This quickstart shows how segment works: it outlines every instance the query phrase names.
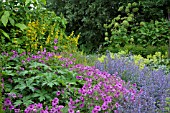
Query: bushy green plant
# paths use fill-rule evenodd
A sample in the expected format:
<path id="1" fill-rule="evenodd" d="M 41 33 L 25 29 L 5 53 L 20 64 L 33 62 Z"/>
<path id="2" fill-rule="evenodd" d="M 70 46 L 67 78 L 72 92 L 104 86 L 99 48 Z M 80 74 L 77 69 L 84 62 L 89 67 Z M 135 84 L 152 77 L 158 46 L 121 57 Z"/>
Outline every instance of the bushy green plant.
<path id="1" fill-rule="evenodd" d="M 91 1 L 87 0 L 69 0 L 65 1 L 57 0 L 47 0 L 48 5 L 47 3 L 48 8 L 51 9 L 55 10 L 56 14 L 58 14 L 63 13 L 68 22 L 66 31 L 70 33 L 73 31 L 75 31 L 76 36 L 77 35 L 81 32 L 81 36 L 79 42 L 79 48 L 85 52 L 89 52 L 96 51 L 99 46 L 104 40 L 104 30 L 103 25 L 106 21 L 111 19 L 112 18 L 117 14 L 116 9 L 117 9 L 119 5 L 118 3 L 123 4 L 124 0 L 115 0 L 117 1 L 110 0 L 106 1 L 100 0 L 95 0 Z"/>
<path id="2" fill-rule="evenodd" d="M 66 26 L 66 19 L 62 16 L 64 15 L 57 16 L 53 11 L 49 11 L 45 9 L 40 5 L 38 5 L 34 4 L 34 8 L 33 9 L 29 9 L 30 2 L 27 3 L 27 5 L 21 5 L 22 0 L 17 2 L 17 4 L 21 4 L 17 6 L 15 4 L 10 1 L 8 2 L 4 2 L 1 8 L 1 9 L 5 9 L 2 12 L 0 24 L 0 27 L 2 23 L 2 29 L 0 29 L 2 33 L 1 36 L 1 44 L 2 48 L 1 52 L 4 51 L 8 50 L 9 51 L 15 48 L 16 50 L 16 48 L 20 50 L 22 49 L 27 51 L 28 52 L 35 52 L 39 49 L 41 49 L 45 48 L 48 50 L 52 50 L 54 44 L 54 40 L 57 40 L 58 44 L 58 50 L 63 51 L 75 52 L 77 50 L 78 40 L 80 36 L 80 35 L 75 36 L 73 31 L 68 37 L 65 32 Z M 13 9 L 9 9 L 9 11 L 8 11 L 8 7 L 15 7 Z M 13 10 L 17 8 L 17 11 Z M 18 15 L 22 15 L 19 18 Z"/>
<path id="3" fill-rule="evenodd" d="M 119 7 L 118 11 L 121 12 L 122 12 L 122 14 L 117 16 L 118 17 L 113 18 L 111 22 L 108 24 L 104 24 L 104 28 L 106 29 L 105 36 L 105 41 L 104 45 L 114 47 L 121 47 L 127 44 L 131 41 L 134 41 L 130 39 L 129 35 L 131 31 L 131 29 L 134 25 L 136 22 L 135 18 L 138 13 L 138 9 L 139 10 L 137 6 L 138 5 L 135 1 L 133 4 L 129 3 L 126 7 L 124 6 Z M 126 14 L 123 14 L 124 13 Z"/>
<path id="4" fill-rule="evenodd" d="M 105 40 L 104 47 L 113 48 L 118 48 L 123 47 L 130 44 L 133 44 L 142 46 L 146 48 L 149 46 L 164 46 L 168 44 L 169 32 L 169 28 L 168 23 L 169 22 L 164 19 L 157 21 L 143 22 L 145 21 L 138 21 L 136 16 L 140 14 L 138 11 L 139 11 L 138 5 L 135 1 L 134 3 L 130 3 L 126 6 L 123 6 L 119 7 L 118 11 L 125 12 L 121 15 L 116 16 L 118 17 L 113 18 L 111 22 L 108 24 L 104 24 L 104 26 L 106 29 L 105 36 Z M 141 49 L 143 48 L 139 48 L 137 49 Z"/>
<path id="5" fill-rule="evenodd" d="M 2 95 L 3 86 L 2 81 L 2 72 L 1 74 L 2 70 L 2 61 L 0 61 L 0 112 L 3 113 L 3 109 L 2 111 L 3 107 L 3 103 L 2 105 L 3 100 Z M 1 54 L 0 55 L 0 59 L 3 60 Z"/>
<path id="6" fill-rule="evenodd" d="M 79 80 L 76 79 L 76 77 L 77 73 L 69 70 L 68 66 L 73 65 L 74 61 L 72 59 L 61 57 L 56 53 L 52 52 L 48 52 L 44 49 L 45 50 L 40 52 L 40 51 L 36 54 L 34 54 L 26 55 L 26 51 L 20 54 L 15 51 L 10 52 L 6 53 L 3 53 L 4 63 L 3 61 L 3 66 L 2 75 L 4 82 L 3 97 L 8 97 L 7 93 L 8 94 L 12 95 L 13 94 L 17 96 L 22 95 L 23 98 L 17 98 L 13 97 L 12 100 L 16 108 L 19 104 L 22 109 L 35 102 L 35 101 L 39 101 L 45 105 L 49 104 L 56 95 L 58 91 L 62 93 L 63 94 L 58 97 L 62 100 L 60 101 L 62 105 L 65 105 L 70 97 L 75 98 L 78 96 L 76 91 L 75 93 L 76 89 L 81 87 L 83 83 Z M 66 66 L 67 68 L 64 67 Z"/>

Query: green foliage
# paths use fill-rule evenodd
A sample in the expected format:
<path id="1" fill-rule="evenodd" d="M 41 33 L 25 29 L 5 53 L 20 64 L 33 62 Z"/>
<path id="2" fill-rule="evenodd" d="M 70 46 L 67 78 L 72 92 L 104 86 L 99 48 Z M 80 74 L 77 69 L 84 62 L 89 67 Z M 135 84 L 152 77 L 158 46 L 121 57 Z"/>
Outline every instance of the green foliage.
<path id="1" fill-rule="evenodd" d="M 167 10 L 167 6 L 168 8 L 170 3 L 169 0 L 139 0 L 139 4 L 142 10 L 141 12 L 142 12 L 140 17 L 137 19 L 144 19 L 144 20 L 149 22 L 151 20 L 160 20 L 162 18 L 167 18 L 168 14 L 167 16 L 168 11 Z"/>
<path id="2" fill-rule="evenodd" d="M 156 46 L 148 46 L 144 47 L 140 45 L 126 45 L 126 46 L 120 49 L 121 50 L 127 50 L 131 52 L 132 54 L 139 55 L 139 54 L 146 58 L 146 56 L 151 54 L 152 55 L 156 53 L 154 52 L 162 52 L 160 53 L 165 54 L 167 52 L 168 48 L 167 46 L 160 46 L 159 48 Z"/>
<path id="3" fill-rule="evenodd" d="M 168 23 L 169 22 L 163 19 L 160 21 L 143 22 L 141 22 L 140 21 L 139 26 L 134 26 L 131 30 L 130 39 L 131 39 L 134 41 L 131 43 L 143 45 L 144 47 L 149 45 L 156 46 L 163 46 L 168 44 L 169 35 L 170 35 Z"/>
<path id="4" fill-rule="evenodd" d="M 13 54 L 14 53 L 9 53 L 9 56 L 3 55 L 3 59 L 5 59 L 5 63 L 4 61 L 3 66 L 2 74 L 5 81 L 5 88 L 3 93 L 6 94 L 10 93 L 11 94 L 15 93 L 14 94 L 18 95 L 23 94 L 21 95 L 25 98 L 13 98 L 14 105 L 16 106 L 20 105 L 21 107 L 25 108 L 23 105 L 27 106 L 36 101 L 36 102 L 40 102 L 44 104 L 45 105 L 49 105 L 51 101 L 55 96 L 56 98 L 56 92 L 59 91 L 64 92 L 57 98 L 59 98 L 62 105 L 64 105 L 68 102 L 64 100 L 69 100 L 70 97 L 75 98 L 78 96 L 76 91 L 75 93 L 76 89 L 81 87 L 83 83 L 79 80 L 76 79 L 76 77 L 77 73 L 69 70 L 70 69 L 60 66 L 63 62 L 63 61 L 53 57 L 49 59 L 51 60 L 45 61 L 45 58 L 41 58 L 44 59 L 45 63 L 41 63 L 41 62 L 35 60 L 27 61 L 29 59 L 33 58 L 25 54 L 21 54 L 16 57 L 12 59 L 11 58 Z M 22 62 L 25 61 L 24 63 Z"/>
<path id="5" fill-rule="evenodd" d="M 58 14 L 63 13 L 68 22 L 67 27 L 67 32 L 70 32 L 75 31 L 75 33 L 76 35 L 80 33 L 81 33 L 81 36 L 79 42 L 79 48 L 85 52 L 90 52 L 95 51 L 104 40 L 103 35 L 104 37 L 104 31 L 103 24 L 107 21 L 105 20 L 109 20 L 114 17 L 114 16 L 117 12 L 114 10 L 118 8 L 118 4 L 116 3 L 122 3 L 122 1 L 111 1 L 113 0 L 106 1 L 100 0 L 94 1 L 96 0 L 91 1 L 87 0 L 69 0 L 65 1 L 55 0 L 56 1 L 51 0 L 47 0 L 47 4 L 50 9 L 50 2 L 51 3 L 55 4 L 51 9 L 56 10 L 54 11 Z"/>
<path id="6" fill-rule="evenodd" d="M 104 50 L 99 52 L 103 53 L 107 50 L 111 51 L 113 53 L 117 53 L 123 50 L 124 51 L 128 51 L 135 55 L 139 55 L 139 54 L 144 57 L 146 58 L 146 56 L 151 54 L 152 55 L 156 53 L 154 52 L 162 52 L 160 53 L 165 54 L 167 52 L 168 48 L 168 46 L 159 46 L 161 47 L 153 46 L 148 46 L 144 47 L 141 45 L 128 44 L 123 47 L 116 48 L 112 47 L 111 46 L 103 49 Z"/>
<path id="7" fill-rule="evenodd" d="M 139 15 L 137 5 L 137 3 L 133 2 L 135 3 L 130 3 L 125 7 L 126 6 L 121 6 L 118 10 L 126 13 L 123 15 L 119 15 L 113 19 L 112 20 L 109 24 L 104 24 L 105 29 L 106 27 L 105 37 L 105 41 L 104 45 L 107 49 L 107 47 L 111 50 L 110 48 L 118 48 L 123 47 L 126 45 L 133 44 L 142 46 L 144 47 L 141 48 L 138 48 L 138 51 L 141 52 L 142 55 L 147 55 L 147 52 L 146 54 L 141 51 L 142 48 L 146 48 L 150 46 L 158 46 L 156 47 L 162 46 L 166 46 L 168 42 L 169 35 L 169 28 L 168 21 L 167 21 L 163 19 L 159 21 L 151 21 L 149 22 L 137 21 L 136 15 Z M 150 50 L 146 50 L 144 51 L 148 51 Z M 156 51 L 152 51 L 150 52 L 154 52 Z M 132 4 L 136 3 L 135 4 L 135 5 Z"/>
<path id="8" fill-rule="evenodd" d="M 77 50 L 78 40 L 80 36 L 81 35 L 75 36 L 73 31 L 70 36 L 66 35 L 65 31 L 67 22 L 63 15 L 57 16 L 56 15 L 53 11 L 46 10 L 46 9 L 42 7 L 42 5 L 37 3 L 38 1 L 31 1 L 34 6 L 34 7 L 30 9 L 30 3 L 31 0 L 26 1 L 25 5 L 20 3 L 24 0 L 22 0 L 15 3 L 21 5 L 16 5 L 11 1 L 2 3 L 1 9 L 3 9 L 0 16 L 1 17 L 0 26 L 0 32 L 3 32 L 0 34 L 1 40 L 1 45 L 2 49 L 0 52 L 5 51 L 9 51 L 13 49 L 17 49 L 20 51 L 26 50 L 28 54 L 28 52 L 35 52 L 39 49 L 47 48 L 45 49 L 50 50 L 55 46 L 54 41 L 56 39 L 57 39 L 58 45 L 60 51 L 65 51 L 74 52 Z M 13 9 L 8 9 L 8 6 L 9 7 L 13 7 Z M 44 0 L 39 1 L 41 2 Z"/>
<path id="9" fill-rule="evenodd" d="M 166 112 L 170 112 L 170 106 L 169 108 L 170 104 L 170 98 L 168 96 L 166 99 L 166 100 L 167 107 L 164 108 L 168 111 Z"/>
<path id="10" fill-rule="evenodd" d="M 131 31 L 130 31 L 134 26 L 134 25 L 136 22 L 135 18 L 138 13 L 137 3 L 136 2 L 132 3 L 136 5 L 132 5 L 131 3 L 125 7 L 123 6 L 119 7 L 118 11 L 123 13 L 121 14 L 123 15 L 118 15 L 117 17 L 113 18 L 111 22 L 108 24 L 104 24 L 104 28 L 106 29 L 105 36 L 105 41 L 104 46 L 106 45 L 114 47 L 121 47 L 129 43 L 130 39 L 129 35 Z M 126 14 L 123 14 L 124 13 Z"/>
<path id="11" fill-rule="evenodd" d="M 22 4 L 23 0 L 20 0 L 15 2 L 11 1 L 8 1 L 4 2 L 0 1 L 0 19 L 0 32 L 1 48 L 0 52 L 7 50 L 10 50 L 12 48 L 16 48 L 16 46 L 14 46 L 12 40 L 15 38 L 22 38 L 24 37 L 24 33 L 23 31 L 27 28 L 25 24 L 25 23 L 29 21 L 24 18 L 30 18 L 28 17 L 29 9 L 29 5 L 31 4 L 26 5 Z"/>
<path id="12" fill-rule="evenodd" d="M 2 111 L 3 106 L 2 101 L 3 103 L 2 92 L 3 89 L 2 84 L 2 72 L 1 74 L 2 70 L 2 61 L 0 61 L 0 112 L 3 113 L 3 109 Z M 0 59 L 2 59 L 2 56 L 0 54 Z"/>

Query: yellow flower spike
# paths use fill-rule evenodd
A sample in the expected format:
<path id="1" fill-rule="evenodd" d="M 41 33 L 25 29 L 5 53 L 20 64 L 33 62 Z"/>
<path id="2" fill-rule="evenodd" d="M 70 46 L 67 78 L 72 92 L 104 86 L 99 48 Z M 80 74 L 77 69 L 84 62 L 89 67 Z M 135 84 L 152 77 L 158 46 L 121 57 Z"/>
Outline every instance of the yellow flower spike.
<path id="1" fill-rule="evenodd" d="M 72 31 L 72 34 L 71 32 L 70 36 L 71 38 L 74 34 L 74 31 Z"/>
<path id="2" fill-rule="evenodd" d="M 43 46 L 41 44 L 40 49 L 42 52 L 43 50 Z"/>
<path id="3" fill-rule="evenodd" d="M 59 59 L 60 58 L 63 56 L 59 55 L 55 55 L 54 57 Z"/>
<path id="4" fill-rule="evenodd" d="M 34 37 L 31 38 L 32 42 L 33 41 L 37 39 Z"/>
<path id="5" fill-rule="evenodd" d="M 56 34 L 55 39 L 58 39 L 58 34 Z"/>
<path id="6" fill-rule="evenodd" d="M 31 30 L 27 30 L 28 33 L 31 33 Z"/>
<path id="7" fill-rule="evenodd" d="M 34 44 L 35 49 L 37 49 L 37 43 Z"/>

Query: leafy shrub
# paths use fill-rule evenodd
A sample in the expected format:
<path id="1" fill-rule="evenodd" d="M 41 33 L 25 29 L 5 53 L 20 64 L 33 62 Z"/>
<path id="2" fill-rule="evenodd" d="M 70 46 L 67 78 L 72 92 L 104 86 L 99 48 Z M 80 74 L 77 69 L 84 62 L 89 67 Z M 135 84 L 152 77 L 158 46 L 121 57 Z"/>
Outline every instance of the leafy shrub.
<path id="1" fill-rule="evenodd" d="M 105 29 L 103 28 L 103 24 L 108 20 L 109 20 L 115 16 L 117 14 L 116 9 L 117 9 L 119 5 L 118 3 L 122 4 L 125 2 L 122 0 L 123 1 L 118 0 L 114 1 L 110 0 L 106 1 L 100 0 L 96 1 L 96 0 L 91 1 L 85 0 L 78 0 L 80 1 L 72 0 L 63 1 L 57 0 L 47 0 L 47 6 L 49 9 L 53 9 L 56 13 L 57 14 L 63 13 L 68 22 L 67 27 L 67 32 L 70 33 L 73 31 L 75 31 L 76 36 L 77 35 L 80 33 L 81 33 L 81 37 L 79 41 L 79 48 L 85 52 L 91 52 L 89 53 L 96 51 L 101 43 L 104 41 L 104 37 L 103 39 Z"/>
<path id="2" fill-rule="evenodd" d="M 169 28 L 168 23 L 169 22 L 164 19 L 157 21 L 143 22 L 145 21 L 137 21 L 137 17 L 135 17 L 141 13 L 138 13 L 139 7 L 138 9 L 138 4 L 134 2 L 135 3 L 130 3 L 126 6 L 125 7 L 123 6 L 119 7 L 118 11 L 122 11 L 125 13 L 112 19 L 112 21 L 108 24 L 104 24 L 104 26 L 106 29 L 105 36 L 105 40 L 104 47 L 108 47 L 115 48 L 123 47 L 130 44 L 139 45 L 145 47 L 145 48 L 149 46 L 164 46 L 168 44 Z"/>
<path id="3" fill-rule="evenodd" d="M 106 50 L 108 50 L 113 53 L 117 53 L 121 51 L 127 51 L 133 54 L 134 55 L 139 55 L 139 53 L 142 57 L 146 58 L 148 54 L 149 56 L 150 54 L 153 55 L 157 52 L 161 52 L 162 54 L 166 54 L 167 50 L 168 50 L 168 46 L 167 45 L 158 47 L 156 46 L 152 46 L 150 45 L 146 47 L 144 47 L 141 45 L 128 44 L 123 47 L 117 47 L 119 48 L 115 47 L 109 46 L 101 49 L 99 52 L 104 54 Z"/>
<path id="4" fill-rule="evenodd" d="M 138 111 L 147 113 L 154 112 L 168 112 L 164 109 L 167 107 L 165 103 L 166 103 L 166 98 L 170 96 L 169 88 L 170 86 L 170 74 L 165 74 L 163 70 L 159 69 L 160 70 L 151 70 L 147 67 L 145 67 L 142 70 L 137 66 L 130 60 L 130 57 L 126 58 L 116 58 L 116 56 L 113 60 L 108 53 L 106 58 L 104 62 L 103 63 L 99 62 L 96 63 L 96 68 L 97 68 L 103 71 L 107 71 L 108 73 L 113 74 L 114 72 L 118 72 L 118 76 L 122 78 L 122 79 L 126 81 L 130 81 L 132 83 L 136 83 L 136 84 L 138 88 L 143 90 L 143 93 L 137 98 L 135 102 L 127 104 L 126 103 L 122 106 L 120 106 L 120 112 L 138 112 Z M 124 103 L 124 100 L 123 100 L 119 103 Z"/>
<path id="5" fill-rule="evenodd" d="M 85 112 L 96 111 L 114 111 L 119 105 L 116 100 L 122 100 L 123 96 L 129 95 L 129 96 L 134 98 L 138 93 L 137 89 L 133 86 L 125 87 L 125 82 L 119 78 L 113 75 L 113 76 L 105 72 L 101 72 L 93 67 L 87 66 L 80 64 L 74 65 L 74 59 L 69 58 L 65 58 L 58 54 L 54 52 L 47 52 L 44 48 L 44 51 L 40 51 L 36 54 L 30 54 L 26 55 L 26 52 L 19 54 L 15 51 L 3 53 L 2 55 L 4 60 L 3 65 L 3 71 L 2 69 L 3 78 L 4 90 L 3 88 L 4 107 L 3 109 L 7 111 L 18 110 L 22 112 L 27 111 L 33 110 L 35 105 L 40 106 L 35 110 L 42 110 L 43 106 L 50 106 L 45 110 L 52 110 L 56 109 L 56 104 L 60 104 L 65 112 L 72 110 L 76 110 Z M 102 87 L 101 91 L 96 87 Z M 52 106 L 49 104 L 52 100 Z M 94 99 L 100 99 L 100 104 L 99 101 Z M 106 91 L 108 95 L 104 95 Z M 58 97 L 55 98 L 57 92 Z M 41 103 L 34 104 L 39 101 Z M 58 93 L 63 93 L 60 96 Z M 113 95 L 115 98 L 114 100 L 112 97 Z M 104 96 L 106 98 L 103 100 Z M 91 85 L 88 87 L 86 86 Z"/>
<path id="6" fill-rule="evenodd" d="M 66 23 L 67 23 L 65 19 L 62 15 L 58 16 L 53 12 L 48 10 L 44 9 L 41 5 L 35 8 L 34 7 L 32 11 L 29 7 L 30 3 L 26 5 L 17 5 L 19 6 L 14 5 L 14 9 L 12 9 L 9 11 L 8 7 L 3 7 L 5 6 L 9 6 L 9 7 L 14 3 L 8 2 L 4 2 L 1 8 L 2 9 L 4 9 L 1 16 L 6 19 L 1 19 L 1 30 L 2 34 L 1 37 L 2 47 L 3 51 L 9 50 L 9 51 L 17 48 L 19 50 L 23 49 L 27 52 L 37 52 L 39 48 L 40 49 L 46 48 L 48 50 L 52 50 L 54 40 L 57 39 L 58 43 L 59 50 L 62 51 L 66 50 L 64 51 L 74 52 L 77 50 L 78 40 L 80 36 L 81 35 L 75 36 L 74 37 L 74 32 L 69 35 L 71 36 L 67 36 L 65 32 L 66 27 Z M 23 16 L 16 18 L 15 19 L 15 15 L 21 15 Z M 17 8 L 17 11 L 14 11 L 15 7 Z M 26 14 L 26 18 L 22 15 L 24 15 Z M 19 4 L 20 2 L 21 1 L 16 2 Z"/>
<path id="7" fill-rule="evenodd" d="M 43 103 L 44 105 L 48 105 L 56 95 L 57 90 L 64 93 L 57 98 L 61 99 L 60 104 L 64 105 L 68 102 L 67 101 L 70 97 L 75 98 L 76 98 L 77 93 L 73 91 L 77 88 L 80 88 L 83 84 L 84 83 L 79 81 L 81 80 L 76 80 L 76 75 L 78 74 L 66 68 L 62 67 L 62 65 L 64 66 L 68 66 L 73 64 L 73 63 L 72 59 L 66 58 L 62 58 L 59 54 L 52 52 L 48 52 L 44 49 L 45 50 L 40 52 L 40 51 L 36 54 L 32 54 L 26 55 L 26 51 L 20 54 L 18 52 L 14 51 L 6 53 L 3 53 L 3 60 L 4 58 L 2 74 L 4 87 L 3 92 L 4 97 L 9 98 L 11 98 L 7 96 L 10 95 L 14 94 L 18 97 L 20 94 L 24 98 L 12 98 L 12 100 L 11 100 L 16 108 L 20 105 L 20 108 L 23 109 L 29 105 L 37 101 Z"/>
<path id="8" fill-rule="evenodd" d="M 1 71 L 2 73 L 2 68 L 0 67 L 0 86 L 1 84 L 0 89 L 0 112 L 3 113 L 3 109 L 2 111 L 3 106 L 2 102 L 3 102 L 2 96 L 2 92 L 3 86 L 1 79 L 2 81 L 2 75 Z M 2 65 L 2 61 L 0 61 L 0 66 Z M 0 57 L 2 60 L 1 56 L 0 54 Z"/>

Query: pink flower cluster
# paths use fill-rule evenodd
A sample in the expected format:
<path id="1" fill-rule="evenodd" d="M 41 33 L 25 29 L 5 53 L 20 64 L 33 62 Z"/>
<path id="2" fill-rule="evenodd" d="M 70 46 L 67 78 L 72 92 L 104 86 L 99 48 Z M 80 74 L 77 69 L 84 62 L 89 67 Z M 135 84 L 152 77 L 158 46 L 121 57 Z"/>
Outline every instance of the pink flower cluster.
<path id="1" fill-rule="evenodd" d="M 118 100 L 122 99 L 126 96 L 124 95 L 130 95 L 131 101 L 134 101 L 136 96 L 138 96 L 137 92 L 134 89 L 132 89 L 137 86 L 132 85 L 132 86 L 133 87 L 129 89 L 126 88 L 126 83 L 120 78 L 114 75 L 108 74 L 107 72 L 103 72 L 99 70 L 94 67 L 89 66 L 85 66 L 81 64 L 78 64 L 74 66 L 69 70 L 73 70 L 79 73 L 76 78 L 84 81 L 84 86 L 77 91 L 81 94 L 81 98 L 78 100 L 79 104 L 73 105 L 71 106 L 77 106 L 74 108 L 78 108 L 86 107 L 87 110 L 92 112 L 93 113 L 97 113 L 100 111 L 105 111 L 105 113 L 106 113 L 109 111 L 114 111 L 114 109 L 119 107 L 120 106 Z"/>

